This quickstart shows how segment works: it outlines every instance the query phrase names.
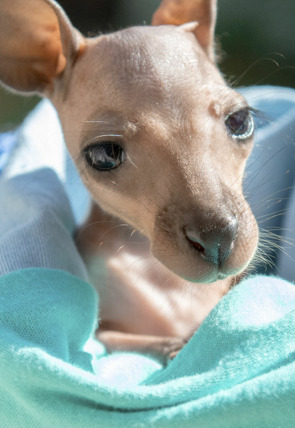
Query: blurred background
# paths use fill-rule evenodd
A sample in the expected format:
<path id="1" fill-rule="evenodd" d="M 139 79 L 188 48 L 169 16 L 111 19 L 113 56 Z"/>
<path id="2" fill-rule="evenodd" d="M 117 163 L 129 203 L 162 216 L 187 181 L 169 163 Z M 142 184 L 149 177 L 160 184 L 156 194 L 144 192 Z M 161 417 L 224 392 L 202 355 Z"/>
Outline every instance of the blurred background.
<path id="1" fill-rule="evenodd" d="M 295 87 L 295 0 L 219 0 L 219 7 L 216 34 L 218 43 L 221 49 L 221 57 L 220 68 L 228 80 L 234 86 L 256 85 L 267 84 Z M 60 0 L 60 3 L 66 11 L 75 26 L 85 35 L 93 36 L 102 32 L 110 32 L 127 26 L 149 24 L 152 14 L 160 2 L 159 0 L 85 0 L 81 1 L 65 0 Z M 9 94 L 4 90 L 0 88 L 0 130 L 4 131 L 15 127 L 38 101 L 38 97 L 23 97 Z"/>

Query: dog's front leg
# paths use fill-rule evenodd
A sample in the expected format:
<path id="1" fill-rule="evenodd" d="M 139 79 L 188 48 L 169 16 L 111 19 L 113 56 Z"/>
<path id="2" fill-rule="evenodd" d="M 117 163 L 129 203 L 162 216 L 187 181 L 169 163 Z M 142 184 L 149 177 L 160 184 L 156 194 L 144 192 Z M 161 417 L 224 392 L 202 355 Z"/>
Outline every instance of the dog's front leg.
<path id="1" fill-rule="evenodd" d="M 159 359 L 166 363 L 170 359 L 174 358 L 187 342 L 189 338 L 186 339 L 178 337 L 161 336 L 134 334 L 122 333 L 122 332 L 99 329 L 97 332 L 96 337 L 105 347 L 108 352 L 116 352 L 120 351 L 133 352 L 137 352 L 142 354 L 146 354 Z"/>

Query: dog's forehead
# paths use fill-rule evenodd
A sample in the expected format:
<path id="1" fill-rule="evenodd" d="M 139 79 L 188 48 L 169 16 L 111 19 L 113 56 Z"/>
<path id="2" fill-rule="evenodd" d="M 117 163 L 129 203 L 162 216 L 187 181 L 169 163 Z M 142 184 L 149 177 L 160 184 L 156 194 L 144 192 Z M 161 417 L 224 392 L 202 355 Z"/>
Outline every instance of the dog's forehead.
<path id="1" fill-rule="evenodd" d="M 220 99 L 224 100 L 229 97 L 229 90 L 216 67 L 209 59 L 197 42 L 194 35 L 178 27 L 170 26 L 150 27 L 135 27 L 100 37 L 93 41 L 83 66 L 78 76 L 83 80 L 87 70 L 93 70 L 87 77 L 88 101 L 85 110 L 86 119 L 85 132 L 92 130 L 94 125 L 104 134 L 109 131 L 120 133 L 128 129 L 129 136 L 130 124 L 136 124 L 136 128 L 148 130 L 151 135 L 163 136 L 162 140 L 172 133 L 178 134 L 193 133 L 208 114 L 217 116 L 221 114 Z M 75 95 L 80 99 L 79 91 L 81 87 L 81 79 L 75 86 Z"/>
<path id="2" fill-rule="evenodd" d="M 160 27 L 133 27 L 113 34 L 109 39 L 110 49 L 115 55 L 119 55 L 120 63 L 124 66 L 123 70 L 132 78 L 135 75 L 140 73 L 144 75 L 147 74 L 146 78 L 152 78 L 156 72 L 158 76 L 164 73 L 164 77 L 175 78 L 177 74 L 183 74 L 188 66 L 187 72 L 192 69 L 196 70 L 200 67 L 198 53 L 198 45 L 191 34 L 179 30 L 179 28 L 170 26 L 162 26 Z"/>
<path id="3" fill-rule="evenodd" d="M 175 95 L 175 91 L 179 90 L 183 97 L 187 97 L 187 93 L 198 91 L 207 79 L 220 79 L 219 75 L 197 42 L 194 35 L 185 31 L 178 27 L 170 26 L 148 27 L 134 27 L 114 33 L 103 38 L 99 44 L 104 53 L 104 60 L 105 74 L 108 74 L 117 90 L 124 93 L 146 96 L 157 98 L 168 98 Z"/>

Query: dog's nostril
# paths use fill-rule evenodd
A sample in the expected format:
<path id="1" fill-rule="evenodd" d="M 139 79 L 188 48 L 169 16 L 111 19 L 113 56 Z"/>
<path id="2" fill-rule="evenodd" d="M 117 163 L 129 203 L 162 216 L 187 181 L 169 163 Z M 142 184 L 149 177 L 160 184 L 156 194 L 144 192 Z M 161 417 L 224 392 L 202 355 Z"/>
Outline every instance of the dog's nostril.
<path id="1" fill-rule="evenodd" d="M 198 242 L 193 241 L 188 238 L 188 239 L 197 251 L 204 254 L 205 252 L 205 248 Z"/>
<path id="2" fill-rule="evenodd" d="M 195 249 L 200 253 L 205 254 L 205 248 L 200 238 L 199 234 L 194 231 L 186 230 L 186 228 L 184 232 L 186 237 L 186 238 Z"/>
<path id="3" fill-rule="evenodd" d="M 203 258 L 212 263 L 220 267 L 224 264 L 229 257 L 234 247 L 234 243 L 236 239 L 238 230 L 238 221 L 236 217 L 232 215 L 226 222 L 224 221 L 220 224 L 209 227 L 208 229 L 199 231 L 196 228 L 184 227 L 184 234 L 190 245 L 194 247 Z"/>

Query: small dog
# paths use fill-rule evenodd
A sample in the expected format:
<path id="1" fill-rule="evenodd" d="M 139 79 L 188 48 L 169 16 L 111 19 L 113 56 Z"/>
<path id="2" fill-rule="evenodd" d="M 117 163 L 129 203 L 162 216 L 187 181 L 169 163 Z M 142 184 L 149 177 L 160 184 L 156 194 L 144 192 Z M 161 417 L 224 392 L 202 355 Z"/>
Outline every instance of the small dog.
<path id="1" fill-rule="evenodd" d="M 95 202 L 86 227 L 81 228 L 77 241 L 86 260 L 94 267 L 97 254 L 107 258 L 110 271 L 107 287 L 100 288 L 101 312 L 102 321 L 98 336 L 111 349 L 143 349 L 171 355 L 179 349 L 216 303 L 239 279 L 254 256 L 258 240 L 257 224 L 243 195 L 242 180 L 246 161 L 252 149 L 254 127 L 250 108 L 244 98 L 226 84 L 215 63 L 214 32 L 216 13 L 216 0 L 163 0 L 153 17 L 152 26 L 135 27 L 93 38 L 85 38 L 72 26 L 64 11 L 52 0 L 12 0 L 0 2 L 0 79 L 5 86 L 26 93 L 37 93 L 49 98 L 58 111 L 68 149 L 84 182 Z M 116 241 L 120 224 L 112 216 L 126 222 L 132 229 L 126 227 L 125 246 L 119 253 Z M 108 242 L 98 248 L 99 237 L 109 229 Z M 135 240 L 132 228 L 140 232 Z"/>

